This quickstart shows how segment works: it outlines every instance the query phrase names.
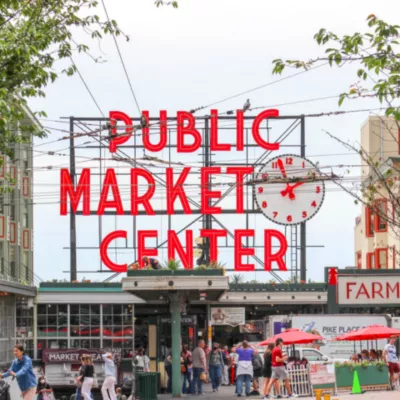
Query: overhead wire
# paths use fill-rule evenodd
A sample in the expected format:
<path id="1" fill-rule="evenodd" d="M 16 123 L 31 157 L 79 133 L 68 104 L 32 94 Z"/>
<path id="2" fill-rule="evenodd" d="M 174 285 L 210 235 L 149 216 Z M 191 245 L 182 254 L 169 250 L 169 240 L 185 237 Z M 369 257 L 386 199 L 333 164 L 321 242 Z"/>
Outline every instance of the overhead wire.
<path id="1" fill-rule="evenodd" d="M 113 29 L 111 27 L 112 27 L 112 23 L 109 16 L 104 0 L 101 0 L 107 19 L 110 25 L 110 30 L 120 59 L 125 75 L 129 85 L 130 89 L 132 95 L 140 116 L 142 115 L 140 107 L 137 98 L 133 89 L 133 87 L 123 59 L 122 54 L 117 41 L 116 36 Z"/>

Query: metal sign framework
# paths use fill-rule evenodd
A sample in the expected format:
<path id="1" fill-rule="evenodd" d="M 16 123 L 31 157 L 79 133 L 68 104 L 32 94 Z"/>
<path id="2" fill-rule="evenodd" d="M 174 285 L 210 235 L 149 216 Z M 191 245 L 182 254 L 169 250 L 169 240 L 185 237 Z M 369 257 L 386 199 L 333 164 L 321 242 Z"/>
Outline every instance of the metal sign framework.
<path id="1" fill-rule="evenodd" d="M 70 127 L 70 175 L 76 185 L 77 173 L 76 153 L 83 151 L 95 151 L 99 155 L 94 158 L 99 164 L 99 173 L 92 174 L 102 176 L 102 153 L 108 151 L 109 133 L 105 126 L 110 122 L 107 118 L 69 117 Z M 201 161 L 200 167 L 223 166 L 253 166 L 256 173 L 272 153 L 263 149 L 251 138 L 251 126 L 254 116 L 245 116 L 243 161 L 237 162 L 226 162 L 210 150 L 210 116 L 196 117 L 196 127 L 204 137 L 197 156 Z M 291 148 L 290 153 L 296 152 L 302 157 L 306 157 L 305 122 L 305 115 L 270 117 L 259 130 L 267 141 L 280 143 L 281 150 Z M 289 250 L 285 260 L 292 279 L 306 281 L 307 262 L 306 257 L 307 246 L 306 223 L 284 227 L 284 234 L 288 238 Z M 225 229 L 228 234 L 224 244 L 218 248 L 232 248 L 233 229 L 221 220 L 220 216 L 237 214 L 234 207 L 222 209 L 222 215 L 202 215 L 199 202 L 188 195 L 189 204 L 194 207 L 192 216 L 186 215 L 191 220 L 178 230 L 179 234 L 195 224 L 201 224 L 201 229 Z M 116 211 L 106 211 L 104 216 L 98 216 L 98 246 L 90 247 L 77 247 L 77 226 L 76 215 L 83 215 L 79 210 L 76 214 L 70 212 L 70 247 L 66 247 L 70 252 L 70 280 L 77 280 L 77 272 L 105 272 L 112 273 L 112 271 L 103 269 L 100 261 L 100 269 L 96 271 L 77 271 L 77 250 L 98 249 L 103 237 L 103 218 L 116 215 Z M 132 166 L 146 169 L 152 173 L 158 185 L 165 188 L 166 183 L 161 174 L 153 172 L 151 164 L 138 165 L 137 161 L 141 151 L 145 152 L 143 144 L 137 139 L 142 130 L 138 129 L 127 144 L 118 147 L 114 161 L 122 160 Z M 253 187 L 249 184 L 244 187 L 245 208 L 244 212 L 246 229 L 256 229 L 251 226 L 250 216 L 256 214 L 264 219 L 253 197 Z M 132 261 L 137 261 L 137 250 L 136 235 L 139 223 L 138 217 L 130 215 L 129 211 L 124 211 L 125 215 L 132 218 L 132 246 L 115 247 L 116 252 L 120 248 L 132 250 Z M 235 116 L 223 115 L 218 117 L 219 124 L 218 131 L 226 135 L 232 132 L 231 137 L 235 137 Z M 174 151 L 177 144 L 170 140 L 166 146 L 168 158 L 160 161 L 170 165 L 176 163 Z M 252 245 L 248 237 L 244 247 L 254 247 L 256 252 L 253 257 L 257 270 L 257 265 L 264 269 L 264 264 L 261 258 L 257 256 L 257 249 L 265 246 L 256 244 L 254 239 Z M 168 230 L 173 229 L 174 223 L 171 215 L 167 215 L 166 209 L 154 207 L 155 214 L 167 219 Z M 94 138 L 95 144 L 78 143 L 74 133 L 78 131 L 87 133 L 87 137 Z M 233 183 L 223 192 L 221 198 L 214 202 L 213 206 L 222 202 L 237 186 Z M 158 132 L 160 118 L 150 117 L 150 133 L 154 128 L 154 135 Z M 171 134 L 176 126 L 177 118 L 168 118 L 168 133 Z M 167 240 L 157 241 L 156 249 L 166 249 Z M 279 282 L 283 282 L 282 277 L 273 270 L 268 272 Z M 285 140 L 294 135 L 298 144 L 285 144 Z M 206 242 L 203 248 L 204 258 L 209 260 L 209 249 Z M 279 135 L 270 132 L 278 124 Z M 140 118 L 131 118 L 134 124 L 140 124 Z M 183 215 L 183 210 L 177 209 L 174 215 Z M 255 155 L 255 159 L 250 159 L 250 150 Z M 117 274 L 112 274 L 106 281 L 113 279 Z M 139 216 L 146 215 L 145 211 L 139 211 Z M 155 157 L 146 157 L 150 160 L 160 160 Z M 255 177 L 249 176 L 247 180 L 249 182 Z M 97 215 L 93 209 L 89 215 Z M 274 157 L 279 152 L 273 152 Z M 209 187 L 213 185 L 210 179 Z M 234 148 L 234 142 L 230 141 Z M 196 156 L 192 153 L 191 158 Z"/>

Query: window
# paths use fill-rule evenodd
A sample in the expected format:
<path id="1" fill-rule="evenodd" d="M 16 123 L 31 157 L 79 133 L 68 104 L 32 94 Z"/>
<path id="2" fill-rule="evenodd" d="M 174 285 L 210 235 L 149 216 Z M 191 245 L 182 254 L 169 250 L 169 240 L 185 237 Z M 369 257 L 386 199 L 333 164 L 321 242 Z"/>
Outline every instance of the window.
<path id="1" fill-rule="evenodd" d="M 386 248 L 376 249 L 375 252 L 375 259 L 376 269 L 388 269 L 388 249 Z"/>
<path id="2" fill-rule="evenodd" d="M 303 357 L 307 359 L 309 362 L 318 361 L 322 361 L 322 354 L 314 350 L 310 350 L 306 349 L 308 350 L 303 350 Z"/>
<path id="3" fill-rule="evenodd" d="M 4 194 L 2 191 L 0 194 L 0 213 L 3 214 L 4 214 Z"/>
<path id="4" fill-rule="evenodd" d="M 375 267 L 374 253 L 372 252 L 366 254 L 366 261 L 367 269 L 374 269 Z"/>
<path id="5" fill-rule="evenodd" d="M 30 178 L 28 177 L 23 177 L 22 182 L 22 195 L 25 197 L 29 197 L 30 195 Z"/>
<path id="6" fill-rule="evenodd" d="M 373 237 L 374 235 L 374 211 L 372 208 L 368 207 L 366 207 L 365 210 L 366 230 L 366 236 L 369 237 Z"/>
<path id="7" fill-rule="evenodd" d="M 392 264 L 393 262 L 392 267 L 394 269 L 396 269 L 396 247 L 394 246 L 392 246 Z"/>
<path id="8" fill-rule="evenodd" d="M 380 200 L 376 200 L 375 204 L 376 210 L 375 216 L 374 223 L 375 232 L 387 232 L 388 228 L 387 220 L 385 219 L 387 216 L 387 199 L 378 199 Z"/>
<path id="9" fill-rule="evenodd" d="M 356 253 L 356 265 L 358 269 L 362 269 L 362 253 L 363 252 L 359 251 L 357 252 Z"/>
<path id="10" fill-rule="evenodd" d="M 5 275 L 5 271 L 4 256 L 4 243 L 0 241 L 0 273 L 1 275 Z"/>

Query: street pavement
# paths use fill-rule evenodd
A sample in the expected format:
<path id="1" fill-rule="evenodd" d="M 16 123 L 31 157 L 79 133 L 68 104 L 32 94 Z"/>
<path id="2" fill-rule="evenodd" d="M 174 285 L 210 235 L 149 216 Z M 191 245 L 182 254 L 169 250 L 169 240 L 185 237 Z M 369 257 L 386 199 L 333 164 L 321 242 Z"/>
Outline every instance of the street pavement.
<path id="1" fill-rule="evenodd" d="M 331 396 L 331 400 L 359 400 L 400 400 L 400 391 L 396 390 L 396 391 L 373 392 L 369 392 L 359 395 L 354 395 L 343 393 L 336 396 Z M 235 390 L 233 386 L 227 387 L 221 387 L 218 393 L 213 393 L 210 385 L 203 385 L 204 392 L 204 396 L 185 395 L 184 398 L 187 399 L 200 399 L 204 400 L 225 399 L 233 399 L 237 397 L 234 393 Z M 166 394 L 157 396 L 159 400 L 168 400 L 172 398 L 171 394 L 167 395 Z M 258 396 L 252 396 L 248 397 L 242 396 L 241 399 L 244 400 L 255 400 L 261 398 Z M 299 399 L 308 400 L 315 399 L 315 397 L 299 397 Z"/>

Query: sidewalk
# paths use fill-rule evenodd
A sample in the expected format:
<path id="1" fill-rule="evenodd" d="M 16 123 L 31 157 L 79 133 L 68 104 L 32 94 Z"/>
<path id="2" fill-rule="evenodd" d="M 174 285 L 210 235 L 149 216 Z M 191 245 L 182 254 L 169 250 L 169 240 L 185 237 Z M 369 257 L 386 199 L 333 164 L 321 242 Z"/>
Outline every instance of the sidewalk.
<path id="1" fill-rule="evenodd" d="M 340 394 L 337 396 L 332 396 L 331 400 L 337 399 L 340 400 L 358 400 L 356 399 L 365 400 L 400 400 L 400 391 L 387 391 L 383 392 L 368 392 L 361 395 Z M 237 397 L 234 393 L 235 389 L 234 386 L 226 387 L 221 387 L 218 393 L 213 393 L 210 385 L 204 385 L 204 395 L 202 396 L 187 395 L 183 396 L 186 399 L 192 400 L 199 399 L 205 400 L 224 399 L 236 399 Z M 240 398 L 243 400 L 247 399 L 250 400 L 259 400 L 259 396 L 251 396 L 247 398 L 244 395 Z M 160 400 L 168 400 L 172 398 L 170 394 L 168 395 L 159 395 L 158 398 Z M 316 398 L 308 397 L 299 397 L 299 399 L 310 400 Z"/>

